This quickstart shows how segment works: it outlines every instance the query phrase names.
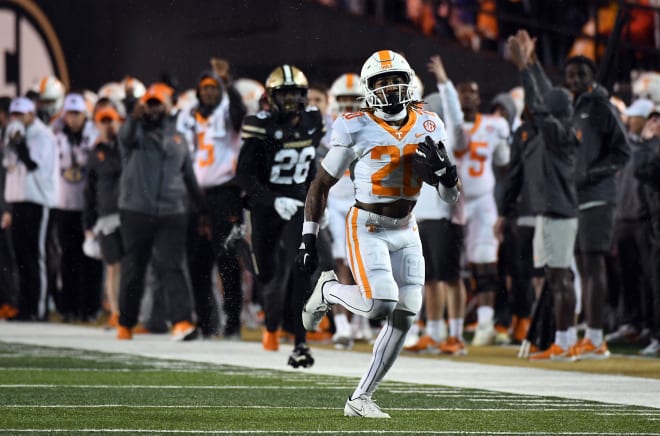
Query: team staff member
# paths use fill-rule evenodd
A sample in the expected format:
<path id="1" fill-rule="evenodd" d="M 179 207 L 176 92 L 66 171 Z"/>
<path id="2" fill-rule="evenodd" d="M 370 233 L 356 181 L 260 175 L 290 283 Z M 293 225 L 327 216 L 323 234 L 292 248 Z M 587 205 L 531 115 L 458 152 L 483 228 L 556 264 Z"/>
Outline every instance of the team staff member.
<path id="1" fill-rule="evenodd" d="M 270 101 L 270 110 L 260 112 L 245 119 L 243 127 L 243 144 L 239 157 L 236 179 L 247 195 L 252 227 L 252 245 L 256 261 L 257 279 L 262 291 L 265 315 L 265 328 L 262 339 L 264 350 L 275 351 L 279 349 L 279 329 L 284 322 L 295 336 L 295 347 L 289 359 L 289 364 L 295 367 L 313 365 L 314 360 L 305 342 L 306 334 L 299 317 L 305 293 L 309 286 L 309 278 L 293 266 L 297 247 L 300 241 L 299 230 L 303 220 L 303 202 L 310 183 L 316 173 L 316 149 L 325 132 L 322 116 L 317 109 L 307 106 L 308 81 L 303 72 L 295 66 L 285 64 L 274 69 L 266 80 L 266 88 Z"/>
<path id="2" fill-rule="evenodd" d="M 184 272 L 184 255 L 186 244 L 187 214 L 186 205 L 189 194 L 198 207 L 203 207 L 203 199 L 193 171 L 187 142 L 181 134 L 176 132 L 175 121 L 168 116 L 171 106 L 171 89 L 164 84 L 155 84 L 150 86 L 119 132 L 119 142 L 123 168 L 120 181 L 119 203 L 122 239 L 125 252 L 121 262 L 121 273 L 119 299 L 120 314 L 117 335 L 118 339 L 132 339 L 132 328 L 136 325 L 143 291 L 147 265 L 151 259 L 162 284 L 170 312 L 169 318 L 173 325 L 172 332 L 174 340 L 189 340 L 196 336 L 196 328 L 192 321 L 193 311 L 191 294 Z"/>
<path id="3" fill-rule="evenodd" d="M 82 248 L 84 239 L 83 218 L 84 199 L 83 192 L 88 171 L 87 163 L 97 138 L 98 133 L 92 120 L 87 118 L 87 107 L 82 94 L 70 93 L 65 97 L 62 112 L 62 129 L 55 134 L 59 150 L 60 178 L 56 206 L 52 213 L 61 250 L 60 261 L 61 287 L 58 300 L 58 309 L 64 320 L 87 320 L 96 315 L 100 307 L 102 276 L 102 264 L 98 260 L 85 255 Z"/>
<path id="4" fill-rule="evenodd" d="M 452 202 L 458 199 L 458 182 L 456 166 L 451 163 L 443 144 L 447 139 L 443 123 L 435 113 L 420 110 L 414 103 L 414 73 L 403 56 L 390 50 L 382 50 L 371 55 L 362 67 L 361 76 L 368 108 L 361 112 L 347 114 L 335 121 L 332 128 L 332 147 L 326 156 L 306 198 L 303 240 L 299 250 L 298 263 L 309 272 L 316 268 L 316 238 L 329 190 L 350 166 L 353 175 L 356 202 L 347 215 L 347 248 L 352 272 L 358 285 L 339 284 L 334 271 L 323 271 L 303 310 L 302 317 L 306 330 L 314 330 L 332 304 L 340 304 L 355 314 L 386 321 L 375 342 L 371 363 L 354 391 L 346 401 L 343 415 L 372 418 L 390 418 L 370 397 L 395 361 L 404 344 L 407 332 L 422 304 L 422 288 L 424 281 L 424 259 L 415 217 L 411 212 L 419 195 L 422 179 L 438 188 L 438 194 Z"/>
<path id="5" fill-rule="evenodd" d="M 36 108 L 32 101 L 22 96 L 12 100 L 9 110 L 12 120 L 6 130 L 6 145 L 3 163 L 6 169 L 5 199 L 12 209 L 12 238 L 15 249 L 19 280 L 19 320 L 45 320 L 47 316 L 47 293 L 45 240 L 50 208 L 55 205 L 59 168 L 56 140 L 51 130 L 40 120 L 36 117 Z"/>
<path id="6" fill-rule="evenodd" d="M 574 96 L 574 125 L 581 143 L 578 154 L 576 179 L 579 200 L 578 231 L 576 249 L 578 267 L 582 283 L 582 299 L 587 329 L 584 337 L 573 351 L 579 358 L 600 359 L 609 357 L 609 351 L 603 337 L 604 311 L 607 292 L 607 281 L 605 257 L 612 245 L 616 190 L 616 174 L 626 163 L 631 153 L 625 129 L 614 107 L 609 101 L 607 91 L 595 82 L 596 68 L 594 62 L 582 55 L 567 60 L 564 70 L 565 83 Z"/>
<path id="7" fill-rule="evenodd" d="M 188 259 L 196 310 L 203 336 L 213 335 L 216 328 L 212 325 L 213 301 L 212 274 L 214 259 L 222 280 L 226 321 L 224 329 L 225 338 L 240 339 L 240 319 L 242 296 L 240 268 L 236 252 L 226 240 L 233 228 L 242 223 L 242 202 L 239 188 L 228 183 L 234 176 L 240 148 L 240 129 L 246 110 L 240 95 L 231 84 L 226 60 L 214 59 L 219 75 L 213 70 L 202 73 L 197 84 L 197 103 L 193 108 L 180 112 L 177 121 L 177 129 L 182 132 L 191 148 L 194 170 L 198 183 L 203 190 L 209 210 L 210 228 L 210 244 L 206 235 L 200 235 L 194 213 L 189 224 Z"/>

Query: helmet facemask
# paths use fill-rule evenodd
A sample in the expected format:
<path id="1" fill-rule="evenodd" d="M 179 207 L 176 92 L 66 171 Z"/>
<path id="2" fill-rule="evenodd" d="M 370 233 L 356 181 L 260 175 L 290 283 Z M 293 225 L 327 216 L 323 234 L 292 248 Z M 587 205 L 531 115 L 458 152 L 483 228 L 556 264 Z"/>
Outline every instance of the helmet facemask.
<path id="1" fill-rule="evenodd" d="M 380 109 L 384 112 L 390 114 L 395 114 L 401 112 L 406 104 L 414 100 L 412 82 L 408 74 L 399 72 L 392 72 L 375 76 L 370 79 L 366 88 L 366 101 L 369 106 Z M 384 80 L 390 83 L 385 84 L 379 83 Z"/>
<path id="2" fill-rule="evenodd" d="M 275 69 L 269 76 L 266 81 L 266 86 L 271 106 L 276 111 L 284 118 L 291 118 L 306 109 L 308 101 L 307 97 L 308 85 L 307 77 L 297 68 L 286 64 Z"/>

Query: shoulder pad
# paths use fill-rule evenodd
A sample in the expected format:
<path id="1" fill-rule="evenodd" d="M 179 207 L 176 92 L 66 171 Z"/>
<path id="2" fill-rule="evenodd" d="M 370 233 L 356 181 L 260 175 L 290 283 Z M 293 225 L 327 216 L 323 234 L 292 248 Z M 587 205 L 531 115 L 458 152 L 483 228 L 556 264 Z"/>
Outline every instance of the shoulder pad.
<path id="1" fill-rule="evenodd" d="M 266 136 L 267 132 L 267 125 L 270 118 L 270 114 L 266 111 L 262 111 L 254 115 L 245 117 L 242 127 L 241 135 L 243 139 L 254 137 L 262 138 Z"/>
<path id="2" fill-rule="evenodd" d="M 338 129 L 341 131 L 344 131 L 348 133 L 353 133 L 359 131 L 364 125 L 369 117 L 367 113 L 360 111 L 356 112 L 344 113 L 341 117 L 337 118 L 333 124 L 333 130 Z"/>

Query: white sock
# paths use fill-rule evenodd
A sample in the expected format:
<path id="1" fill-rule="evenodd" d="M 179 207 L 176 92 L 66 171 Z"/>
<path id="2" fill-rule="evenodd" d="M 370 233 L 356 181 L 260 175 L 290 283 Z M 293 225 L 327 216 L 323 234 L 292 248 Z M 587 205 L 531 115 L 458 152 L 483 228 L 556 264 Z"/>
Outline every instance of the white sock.
<path id="1" fill-rule="evenodd" d="M 374 344 L 371 362 L 367 370 L 360 381 L 357 387 L 351 396 L 354 399 L 363 394 L 371 395 L 376 390 L 377 386 L 386 374 L 398 356 L 404 344 L 407 332 L 412 324 L 413 317 L 412 313 L 395 310 L 388 318 L 386 323 L 381 330 Z"/>
<path id="2" fill-rule="evenodd" d="M 576 344 L 577 342 L 577 328 L 574 326 L 570 326 L 567 331 L 568 335 L 568 339 L 569 347 Z"/>
<path id="3" fill-rule="evenodd" d="M 347 317 L 344 313 L 334 314 L 334 321 L 336 329 L 336 332 L 343 334 L 349 334 L 350 336 L 351 331 L 351 327 Z"/>
<path id="4" fill-rule="evenodd" d="M 373 301 L 375 300 L 365 298 L 357 285 L 346 285 L 344 284 L 331 282 L 323 286 L 323 297 L 326 302 L 330 304 L 340 304 L 353 313 L 360 315 L 364 315 L 370 311 L 373 306 Z"/>
<path id="5" fill-rule="evenodd" d="M 594 346 L 598 347 L 602 344 L 603 340 L 603 330 L 601 329 L 593 329 L 588 327 L 586 330 L 585 335 L 586 338 L 590 339 Z"/>
<path id="6" fill-rule="evenodd" d="M 477 308 L 477 312 L 478 324 L 487 324 L 493 321 L 494 314 L 494 310 L 492 307 L 488 306 L 480 306 Z"/>
<path id="7" fill-rule="evenodd" d="M 555 344 L 559 345 L 563 350 L 567 351 L 569 347 L 569 337 L 568 331 L 561 331 L 557 330 L 555 334 Z"/>
<path id="8" fill-rule="evenodd" d="M 445 339 L 446 333 L 446 328 L 444 320 L 428 320 L 426 327 L 426 332 L 435 342 L 439 342 Z"/>
<path id="9" fill-rule="evenodd" d="M 458 338 L 459 340 L 463 341 L 463 332 L 464 318 L 449 318 L 449 336 Z"/>

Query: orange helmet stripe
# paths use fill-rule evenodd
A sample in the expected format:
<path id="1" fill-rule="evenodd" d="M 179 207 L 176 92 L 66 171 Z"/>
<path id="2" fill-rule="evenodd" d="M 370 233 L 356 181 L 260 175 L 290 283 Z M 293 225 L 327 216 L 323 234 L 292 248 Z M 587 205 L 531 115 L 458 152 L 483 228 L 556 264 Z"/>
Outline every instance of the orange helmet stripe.
<path id="1" fill-rule="evenodd" d="M 47 77 L 43 77 L 40 82 L 39 89 L 40 94 L 42 94 L 46 91 L 45 90 L 49 77 L 45 76 Z"/>
<path id="2" fill-rule="evenodd" d="M 353 88 L 354 76 L 353 74 L 348 74 L 346 77 L 347 81 L 346 85 L 348 89 L 352 89 Z"/>
<path id="3" fill-rule="evenodd" d="M 387 50 L 382 50 L 377 53 L 378 55 L 379 60 L 381 64 L 381 68 L 384 69 L 391 68 L 392 66 L 392 58 L 391 51 Z"/>

